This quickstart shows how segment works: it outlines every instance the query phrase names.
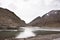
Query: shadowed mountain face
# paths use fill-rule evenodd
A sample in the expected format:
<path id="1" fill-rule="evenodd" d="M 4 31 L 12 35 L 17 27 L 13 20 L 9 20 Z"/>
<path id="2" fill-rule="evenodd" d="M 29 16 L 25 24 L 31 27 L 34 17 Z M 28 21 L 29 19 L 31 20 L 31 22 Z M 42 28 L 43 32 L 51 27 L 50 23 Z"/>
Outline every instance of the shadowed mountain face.
<path id="1" fill-rule="evenodd" d="M 43 26 L 52 27 L 60 27 L 60 10 L 53 10 L 44 15 L 43 16 L 42 18 Z"/>
<path id="2" fill-rule="evenodd" d="M 60 10 L 53 10 L 47 13 L 41 17 L 38 17 L 28 24 L 31 25 L 35 26 L 39 26 L 42 27 L 40 26 L 45 27 L 43 26 L 50 27 L 60 27 Z"/>
<path id="3" fill-rule="evenodd" d="M 0 28 L 15 28 L 27 25 L 24 23 L 26 22 L 22 20 L 13 13 L 15 12 L 10 11 L 7 9 L 0 8 Z"/>
<path id="4" fill-rule="evenodd" d="M 40 20 L 41 22 L 41 17 L 39 16 L 36 18 L 27 25 L 36 26 L 41 26 Z"/>

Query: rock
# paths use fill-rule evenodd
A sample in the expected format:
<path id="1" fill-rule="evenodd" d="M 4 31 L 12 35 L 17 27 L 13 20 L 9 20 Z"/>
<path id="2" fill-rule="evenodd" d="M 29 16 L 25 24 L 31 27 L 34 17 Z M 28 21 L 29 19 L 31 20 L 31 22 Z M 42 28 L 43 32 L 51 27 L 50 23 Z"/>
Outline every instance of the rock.
<path id="1" fill-rule="evenodd" d="M 1 8 L 0 9 L 0 28 L 15 28 L 19 27 L 24 26 L 26 25 L 25 21 L 21 20 L 19 17 L 14 14 L 15 13 L 7 9 Z"/>

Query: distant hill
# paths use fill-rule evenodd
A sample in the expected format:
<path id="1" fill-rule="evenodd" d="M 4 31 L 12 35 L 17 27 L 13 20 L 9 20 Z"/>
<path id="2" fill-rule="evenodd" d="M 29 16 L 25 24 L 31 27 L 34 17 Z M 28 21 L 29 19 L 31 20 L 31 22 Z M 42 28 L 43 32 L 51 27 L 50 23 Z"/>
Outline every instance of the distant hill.
<path id="1" fill-rule="evenodd" d="M 0 28 L 15 28 L 19 27 L 24 26 L 26 25 L 25 21 L 21 20 L 18 16 L 15 15 L 15 13 L 7 9 L 1 8 L 0 9 Z"/>

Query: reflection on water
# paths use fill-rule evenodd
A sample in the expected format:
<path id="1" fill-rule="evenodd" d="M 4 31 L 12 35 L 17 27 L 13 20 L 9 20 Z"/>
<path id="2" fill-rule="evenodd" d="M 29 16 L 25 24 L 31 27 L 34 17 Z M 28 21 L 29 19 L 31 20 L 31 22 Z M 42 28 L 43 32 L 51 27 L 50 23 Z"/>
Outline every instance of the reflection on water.
<path id="1" fill-rule="evenodd" d="M 0 29 L 0 38 L 10 38 L 15 37 L 21 32 L 23 32 L 23 29 L 19 28 L 20 29 Z"/>
<path id="2" fill-rule="evenodd" d="M 12 30 L 9 29 L 5 30 L 7 29 L 2 30 L 1 28 L 0 31 L 0 38 L 10 38 L 14 37 L 19 38 L 25 38 L 32 37 L 38 35 L 42 35 L 53 34 L 60 33 L 60 29 L 56 29 L 52 28 L 54 29 L 49 28 L 45 28 L 35 27 L 21 27 L 17 30 L 13 29 L 15 30 L 10 29 Z"/>
<path id="3" fill-rule="evenodd" d="M 25 38 L 32 37 L 37 35 L 41 35 L 52 34 L 60 33 L 60 29 L 53 29 L 55 28 L 51 29 L 52 28 L 48 29 L 50 28 L 46 28 L 34 27 L 20 27 L 26 30 L 24 30 L 24 31 L 19 34 L 18 34 L 16 38 Z"/>
<path id="4" fill-rule="evenodd" d="M 17 38 L 26 38 L 34 36 L 36 36 L 32 31 L 35 29 L 31 27 L 20 27 L 26 30 L 23 31 L 25 32 L 23 32 L 16 37 Z"/>
<path id="5" fill-rule="evenodd" d="M 0 31 L 0 38 L 10 38 L 15 37 L 18 33 L 19 32 L 13 31 Z"/>

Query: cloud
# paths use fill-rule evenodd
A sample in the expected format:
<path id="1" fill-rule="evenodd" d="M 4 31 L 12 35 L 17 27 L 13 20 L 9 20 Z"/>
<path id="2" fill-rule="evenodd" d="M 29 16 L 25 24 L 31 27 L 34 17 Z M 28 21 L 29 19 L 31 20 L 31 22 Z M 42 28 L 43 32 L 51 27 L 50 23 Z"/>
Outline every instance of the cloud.
<path id="1" fill-rule="evenodd" d="M 26 23 L 28 23 L 38 16 L 43 16 L 43 15 L 51 10 L 56 9 L 60 9 L 60 0 L 1 0 L 0 2 L 0 6 L 7 8 L 10 10 L 14 11 L 16 15 L 19 15 L 17 16 L 26 21 Z"/>

